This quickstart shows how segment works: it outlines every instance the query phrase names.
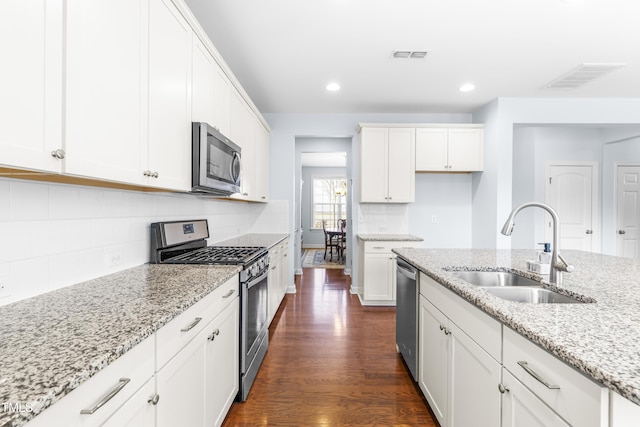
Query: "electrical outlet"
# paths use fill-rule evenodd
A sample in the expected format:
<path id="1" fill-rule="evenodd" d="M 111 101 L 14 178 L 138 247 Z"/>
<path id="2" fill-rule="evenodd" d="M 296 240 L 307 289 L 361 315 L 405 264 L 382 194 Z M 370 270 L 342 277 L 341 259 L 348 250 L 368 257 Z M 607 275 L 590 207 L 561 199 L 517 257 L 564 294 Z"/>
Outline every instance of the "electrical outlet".
<path id="1" fill-rule="evenodd" d="M 114 252 L 106 254 L 106 266 L 109 267 L 113 267 L 121 264 L 122 262 L 122 254 L 119 252 Z"/>
<path id="2" fill-rule="evenodd" d="M 438 219 L 436 215 L 432 215 L 431 222 L 432 224 L 436 224 L 438 221 Z"/>

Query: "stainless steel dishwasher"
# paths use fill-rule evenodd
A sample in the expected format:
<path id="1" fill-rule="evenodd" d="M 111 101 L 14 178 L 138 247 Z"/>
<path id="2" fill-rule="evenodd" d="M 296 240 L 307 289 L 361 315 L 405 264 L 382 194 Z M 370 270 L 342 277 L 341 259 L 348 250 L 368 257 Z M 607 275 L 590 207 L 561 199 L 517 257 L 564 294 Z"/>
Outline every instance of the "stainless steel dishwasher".
<path id="1" fill-rule="evenodd" d="M 419 273 L 415 268 L 400 258 L 397 258 L 396 279 L 396 343 L 398 351 L 402 354 L 404 360 L 414 380 L 418 382 L 418 325 L 419 283 Z"/>

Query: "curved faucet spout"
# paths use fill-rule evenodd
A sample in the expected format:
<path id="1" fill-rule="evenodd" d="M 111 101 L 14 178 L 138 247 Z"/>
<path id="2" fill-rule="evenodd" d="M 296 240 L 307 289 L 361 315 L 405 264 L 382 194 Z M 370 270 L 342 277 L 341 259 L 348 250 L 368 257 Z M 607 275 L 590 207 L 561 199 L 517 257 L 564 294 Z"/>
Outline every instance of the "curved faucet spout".
<path id="1" fill-rule="evenodd" d="M 558 264 L 559 250 L 558 246 L 560 221 L 557 212 L 550 206 L 546 204 L 537 202 L 528 202 L 517 207 L 511 212 L 504 225 L 501 231 L 502 234 L 506 236 L 511 236 L 515 223 L 514 221 L 517 214 L 522 210 L 529 207 L 538 207 L 548 212 L 552 216 L 553 232 L 551 262 L 550 275 L 549 279 L 550 283 L 561 285 L 561 272 L 557 266 Z M 573 268 L 565 263 L 566 267 L 563 271 L 571 270 Z"/>

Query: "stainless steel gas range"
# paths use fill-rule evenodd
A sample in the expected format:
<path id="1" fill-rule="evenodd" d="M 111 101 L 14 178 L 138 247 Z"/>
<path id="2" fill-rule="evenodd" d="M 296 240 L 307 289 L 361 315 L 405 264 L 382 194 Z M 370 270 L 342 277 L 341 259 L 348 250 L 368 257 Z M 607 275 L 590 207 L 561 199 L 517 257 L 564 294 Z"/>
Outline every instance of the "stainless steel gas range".
<path id="1" fill-rule="evenodd" d="M 151 248 L 150 259 L 152 263 L 241 265 L 240 283 L 240 389 L 236 400 L 245 401 L 268 348 L 268 327 L 267 323 L 268 285 L 267 278 L 269 269 L 267 248 L 261 247 L 207 246 L 206 240 L 209 236 L 207 219 L 198 220 L 151 223 Z"/>

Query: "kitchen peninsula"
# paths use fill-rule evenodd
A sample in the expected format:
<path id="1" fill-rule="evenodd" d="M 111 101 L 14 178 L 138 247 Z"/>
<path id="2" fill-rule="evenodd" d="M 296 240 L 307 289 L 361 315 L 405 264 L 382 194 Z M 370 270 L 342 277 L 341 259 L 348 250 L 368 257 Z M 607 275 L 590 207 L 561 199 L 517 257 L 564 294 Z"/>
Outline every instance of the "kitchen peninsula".
<path id="1" fill-rule="evenodd" d="M 549 288 L 584 302 L 571 304 L 539 304 L 515 302 L 499 298 L 482 289 L 455 276 L 453 272 L 457 270 L 490 270 L 515 271 L 540 281 L 540 277 L 526 271 L 526 260 L 535 258 L 535 251 L 525 250 L 440 249 L 394 249 L 395 253 L 421 271 L 420 295 L 423 301 L 424 287 L 431 286 L 438 293 L 459 301 L 470 309 L 476 308 L 485 313 L 478 313 L 498 326 L 498 338 L 504 342 L 505 356 L 500 352 L 494 352 L 498 364 L 502 363 L 507 369 L 506 342 L 509 335 L 530 346 L 528 355 L 537 350 L 524 337 L 594 382 L 611 390 L 611 399 L 601 393 L 601 407 L 598 420 L 593 420 L 595 425 L 608 425 L 609 402 L 611 402 L 612 426 L 633 424 L 615 423 L 616 407 L 623 405 L 635 413 L 640 411 L 640 365 L 640 314 L 640 261 L 572 250 L 563 251 L 563 257 L 576 268 L 572 274 L 564 274 L 562 286 Z M 489 388 L 503 394 L 509 390 L 500 383 Z M 446 334 L 451 329 L 441 325 Z M 545 388 L 552 389 L 556 386 L 552 383 Z"/>

